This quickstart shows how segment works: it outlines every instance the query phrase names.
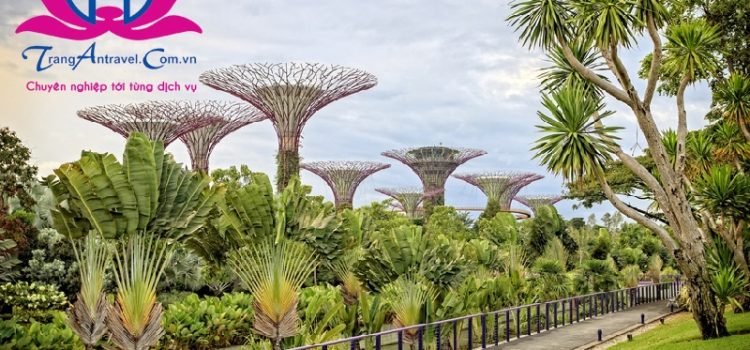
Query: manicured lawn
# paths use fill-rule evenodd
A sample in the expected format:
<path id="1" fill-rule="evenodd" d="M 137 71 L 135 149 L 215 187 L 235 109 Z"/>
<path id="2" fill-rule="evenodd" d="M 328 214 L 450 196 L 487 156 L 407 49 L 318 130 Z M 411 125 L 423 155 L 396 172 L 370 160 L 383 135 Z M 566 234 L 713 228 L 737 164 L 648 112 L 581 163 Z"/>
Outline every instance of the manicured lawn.
<path id="1" fill-rule="evenodd" d="M 684 313 L 668 320 L 665 325 L 661 325 L 643 334 L 635 335 L 633 341 L 621 343 L 609 348 L 615 350 L 646 350 L 650 349 L 669 350 L 729 350 L 750 349 L 750 312 L 735 314 L 729 311 L 725 314 L 729 329 L 733 335 L 729 337 L 706 341 L 701 340 L 697 327 L 689 313 Z"/>

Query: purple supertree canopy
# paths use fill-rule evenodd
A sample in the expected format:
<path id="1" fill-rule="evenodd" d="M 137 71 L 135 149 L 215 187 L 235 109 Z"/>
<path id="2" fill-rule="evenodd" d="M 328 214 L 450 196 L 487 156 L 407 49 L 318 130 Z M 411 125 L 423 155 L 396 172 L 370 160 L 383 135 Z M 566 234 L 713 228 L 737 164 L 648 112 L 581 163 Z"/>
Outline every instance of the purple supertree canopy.
<path id="1" fill-rule="evenodd" d="M 289 63 L 269 64 L 256 63 L 232 66 L 204 72 L 200 77 L 201 82 L 215 89 L 227 92 L 247 101 L 266 114 L 273 123 L 279 137 L 280 145 L 297 147 L 302 130 L 313 114 L 330 103 L 344 97 L 375 86 L 377 82 L 376 77 L 361 70 L 333 65 L 302 63 Z"/>
<path id="2" fill-rule="evenodd" d="M 182 135 L 193 130 L 206 126 L 216 120 L 203 116 L 188 115 L 174 116 L 165 114 L 150 102 L 123 105 L 105 105 L 86 108 L 77 112 L 78 116 L 83 119 L 100 124 L 127 138 L 133 132 L 141 132 L 147 135 L 151 140 L 163 142 L 166 147 Z"/>
<path id="3" fill-rule="evenodd" d="M 528 207 L 535 212 L 538 207 L 547 205 L 552 206 L 563 199 L 564 197 L 560 195 L 553 195 L 530 195 L 526 196 L 516 195 L 515 200 Z"/>
<path id="4" fill-rule="evenodd" d="M 496 172 L 492 172 L 473 174 L 458 174 L 453 176 L 479 188 L 488 197 L 488 202 L 497 200 L 502 210 L 509 210 L 511 207 L 511 202 L 522 188 L 533 182 L 543 178 L 543 176 L 526 172 L 500 171 Z"/>
<path id="5" fill-rule="evenodd" d="M 148 103 L 151 108 L 163 115 L 169 116 L 178 120 L 195 118 L 215 120 L 211 124 L 195 129 L 183 134 L 179 137 L 187 147 L 191 160 L 193 170 L 208 173 L 209 157 L 215 146 L 227 135 L 246 125 L 266 119 L 264 114 L 249 104 L 223 101 L 207 100 L 205 101 L 153 101 Z"/>
<path id="6" fill-rule="evenodd" d="M 389 164 L 373 162 L 357 161 L 320 161 L 318 162 L 310 162 L 301 164 L 300 167 L 317 175 L 323 179 L 329 186 L 334 194 L 335 202 L 337 208 L 352 208 L 353 197 L 358 186 L 364 179 L 376 172 L 390 167 Z"/>
<path id="7" fill-rule="evenodd" d="M 278 160 L 277 187 L 282 188 L 288 184 L 290 178 L 299 174 L 299 152 L 300 136 L 305 125 L 315 112 L 332 102 L 347 96 L 370 88 L 376 85 L 377 81 L 376 77 L 361 70 L 333 65 L 302 63 L 290 63 L 268 64 L 255 63 L 227 67 L 204 72 L 200 77 L 200 81 L 208 86 L 234 95 L 250 103 L 267 115 L 273 124 L 277 134 L 279 151 L 277 156 Z"/>
<path id="8" fill-rule="evenodd" d="M 432 197 L 441 193 L 443 190 L 436 190 L 426 191 L 421 188 L 377 188 L 374 190 L 392 198 L 396 201 L 396 208 L 402 211 L 409 217 L 413 219 L 418 218 L 420 211 L 420 205 L 424 199 Z"/>
<path id="9" fill-rule="evenodd" d="M 426 191 L 440 190 L 440 194 L 431 197 L 431 201 L 438 205 L 442 205 L 444 200 L 443 192 L 446 180 L 455 170 L 459 166 L 469 160 L 480 156 L 487 153 L 482 150 L 466 148 L 456 148 L 440 146 L 431 146 L 388 151 L 381 154 L 384 156 L 395 159 L 410 167 L 420 178 Z"/>

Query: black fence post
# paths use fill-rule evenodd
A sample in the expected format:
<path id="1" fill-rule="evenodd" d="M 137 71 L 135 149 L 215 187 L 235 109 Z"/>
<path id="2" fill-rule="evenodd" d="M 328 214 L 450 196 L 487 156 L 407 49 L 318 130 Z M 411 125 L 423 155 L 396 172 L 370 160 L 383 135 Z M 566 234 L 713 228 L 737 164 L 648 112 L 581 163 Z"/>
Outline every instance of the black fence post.
<path id="1" fill-rule="evenodd" d="M 442 325 L 435 325 L 434 334 L 435 334 L 436 342 L 436 349 L 439 350 L 441 349 L 441 333 L 440 326 Z"/>
<path id="2" fill-rule="evenodd" d="M 453 329 L 453 335 L 452 333 L 453 339 L 452 348 L 458 349 L 459 348 L 458 341 L 458 328 L 457 321 L 454 320 L 452 323 Z"/>
<path id="3" fill-rule="evenodd" d="M 506 342 L 510 342 L 510 337 L 511 333 L 510 328 L 510 310 L 506 310 L 505 313 L 505 324 L 506 338 Z"/>
<path id="4" fill-rule="evenodd" d="M 380 350 L 381 348 L 381 335 L 376 335 L 375 338 L 375 350 Z"/>
<path id="5" fill-rule="evenodd" d="M 566 325 L 565 324 L 566 308 L 566 303 L 563 299 L 563 301 L 561 301 L 562 309 L 562 326 Z"/>
<path id="6" fill-rule="evenodd" d="M 602 340 L 602 335 L 603 333 L 601 329 L 598 329 L 597 332 L 597 341 L 601 342 Z"/>
<path id="7" fill-rule="evenodd" d="M 557 318 L 558 312 L 558 303 L 557 300 L 553 306 L 554 312 L 554 328 L 557 328 L 558 326 L 558 316 Z"/>
<path id="8" fill-rule="evenodd" d="M 573 311 L 574 313 L 573 307 L 574 299 L 572 298 L 570 298 L 568 304 L 569 302 L 569 324 L 572 324 L 573 322 Z"/>
<path id="9" fill-rule="evenodd" d="M 537 303 L 536 306 L 536 315 L 537 333 L 540 333 L 541 331 L 541 323 L 540 308 L 540 304 Z"/>
<path id="10" fill-rule="evenodd" d="M 498 345 L 499 343 L 499 313 L 495 313 L 494 316 L 494 333 L 495 345 Z"/>
<path id="11" fill-rule="evenodd" d="M 399 350 L 403 350 L 403 331 L 398 331 L 397 349 Z"/>
<path id="12" fill-rule="evenodd" d="M 481 339 L 482 349 L 486 348 L 487 341 L 486 336 L 487 331 L 486 322 L 486 314 L 482 314 L 480 317 L 481 323 L 481 330 L 482 334 L 481 335 Z"/>
<path id="13" fill-rule="evenodd" d="M 527 335 L 531 335 L 531 330 L 532 326 L 531 321 L 531 306 L 527 306 L 526 308 L 527 326 Z"/>
<path id="14" fill-rule="evenodd" d="M 468 338 L 467 343 L 468 341 L 468 349 L 473 349 L 473 319 L 474 318 L 470 317 L 468 319 L 468 327 L 467 332 Z"/>
<path id="15" fill-rule="evenodd" d="M 545 326 L 546 330 L 548 330 L 550 329 L 549 310 L 549 303 L 545 303 Z"/>
<path id="16" fill-rule="evenodd" d="M 418 350 L 423 350 L 424 348 L 423 344 L 424 336 L 424 331 L 425 327 L 424 326 L 420 326 L 417 331 L 418 333 Z"/>
<path id="17" fill-rule="evenodd" d="M 515 309 L 516 323 L 516 334 L 517 338 L 520 338 L 522 332 L 520 320 L 521 316 L 520 318 L 520 307 Z"/>

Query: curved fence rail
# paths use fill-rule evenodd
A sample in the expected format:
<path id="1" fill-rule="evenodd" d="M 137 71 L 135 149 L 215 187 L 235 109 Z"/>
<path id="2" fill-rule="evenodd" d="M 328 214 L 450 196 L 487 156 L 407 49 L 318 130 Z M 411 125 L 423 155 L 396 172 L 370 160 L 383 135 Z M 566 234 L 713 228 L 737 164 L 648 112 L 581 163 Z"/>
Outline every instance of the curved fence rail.
<path id="1" fill-rule="evenodd" d="M 339 339 L 323 343 L 297 347 L 289 350 L 306 350 L 310 349 L 329 350 L 356 349 L 395 350 L 403 350 L 406 345 L 410 350 L 440 349 L 449 349 L 453 350 L 483 348 L 495 346 L 523 337 L 572 324 L 601 315 L 629 309 L 638 305 L 676 298 L 682 285 L 679 277 L 670 282 L 641 285 L 637 287 L 570 297 L 557 300 L 511 307 L 491 312 L 474 314 L 430 323 L 391 329 L 375 333 Z"/>

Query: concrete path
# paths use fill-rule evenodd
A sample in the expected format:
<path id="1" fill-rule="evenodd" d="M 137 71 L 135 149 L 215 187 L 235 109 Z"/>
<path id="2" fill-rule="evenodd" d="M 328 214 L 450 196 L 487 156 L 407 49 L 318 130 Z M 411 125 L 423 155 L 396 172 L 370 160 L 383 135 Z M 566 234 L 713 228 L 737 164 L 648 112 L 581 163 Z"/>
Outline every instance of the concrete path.
<path id="1" fill-rule="evenodd" d="M 667 300 L 642 305 L 626 310 L 597 317 L 548 331 L 524 337 L 489 349 L 516 350 L 546 350 L 550 349 L 561 350 L 572 350 L 597 340 L 597 330 L 601 328 L 604 338 L 617 332 L 639 324 L 641 320 L 641 314 L 645 315 L 646 321 L 666 315 L 670 313 Z"/>

